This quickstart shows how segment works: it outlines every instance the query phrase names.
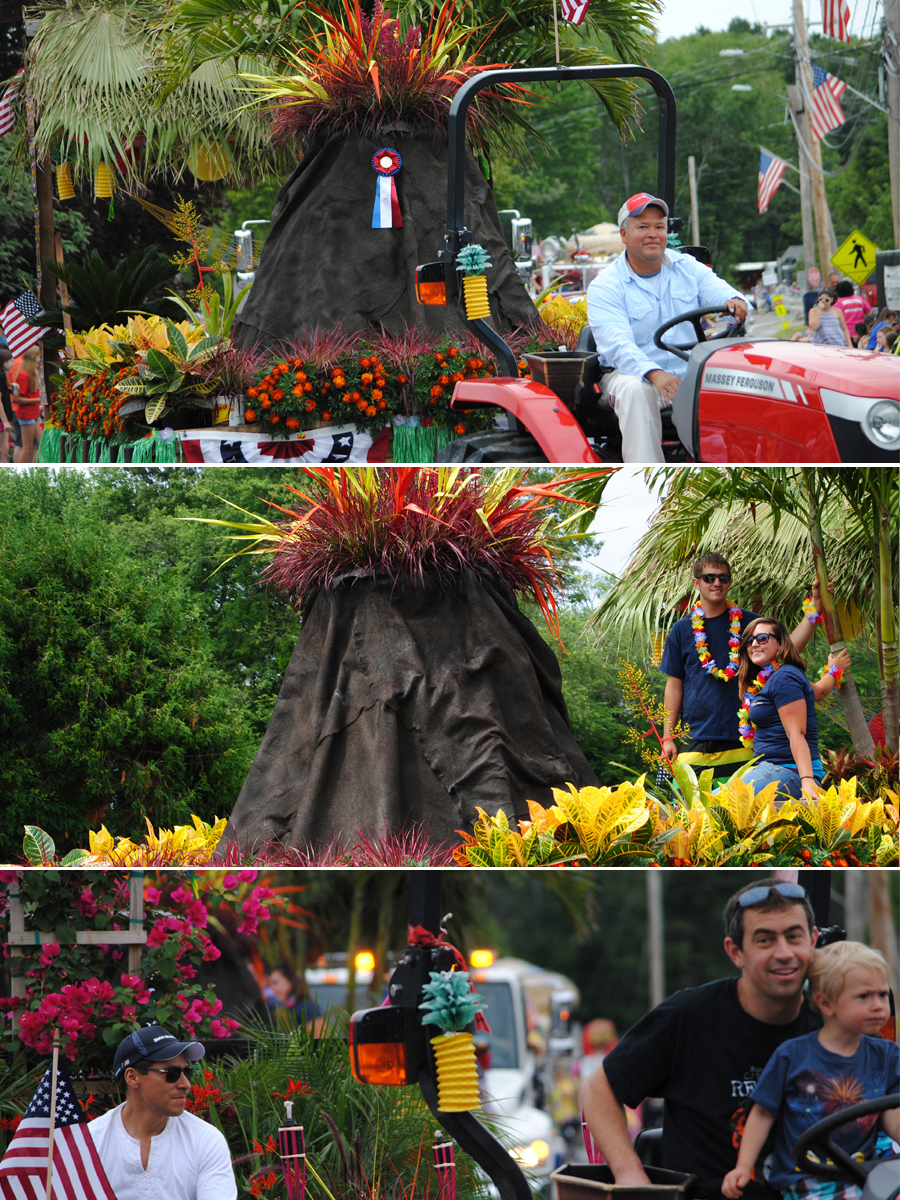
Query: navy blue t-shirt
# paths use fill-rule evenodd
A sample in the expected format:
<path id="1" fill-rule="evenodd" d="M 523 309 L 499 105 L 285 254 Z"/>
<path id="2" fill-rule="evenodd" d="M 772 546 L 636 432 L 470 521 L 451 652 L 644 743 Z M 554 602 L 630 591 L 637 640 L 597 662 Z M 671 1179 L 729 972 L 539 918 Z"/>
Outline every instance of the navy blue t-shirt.
<path id="1" fill-rule="evenodd" d="M 683 680 L 684 687 L 682 719 L 689 728 L 691 739 L 703 741 L 715 740 L 735 742 L 739 739 L 738 714 L 740 702 L 737 678 L 726 681 L 710 675 L 702 669 L 694 640 L 694 633 L 689 615 L 674 623 L 667 639 L 660 666 L 660 671 Z M 714 618 L 705 618 L 704 624 L 709 650 L 718 668 L 724 669 L 729 663 L 729 646 L 730 618 L 727 610 Z M 750 623 L 758 618 L 758 614 L 748 610 L 742 610 L 740 629 L 742 633 Z"/>
<path id="2" fill-rule="evenodd" d="M 774 1148 L 767 1175 L 768 1182 L 781 1190 L 795 1188 L 800 1180 L 809 1177 L 793 1164 L 792 1150 L 795 1141 L 812 1125 L 838 1109 L 897 1092 L 900 1047 L 892 1041 L 863 1036 L 855 1055 L 843 1056 L 828 1050 L 820 1044 L 816 1032 L 784 1042 L 772 1055 L 751 1097 L 754 1102 L 778 1118 Z M 846 1153 L 870 1159 L 875 1155 L 878 1113 L 842 1125 L 830 1135 Z"/>
<path id="3" fill-rule="evenodd" d="M 761 692 L 752 698 L 749 708 L 750 721 L 757 727 L 753 742 L 753 754 L 773 763 L 792 763 L 794 759 L 789 740 L 777 710 L 793 701 L 805 699 L 807 708 L 807 721 L 806 738 L 814 765 L 819 758 L 815 704 L 812 687 L 803 671 L 789 664 L 784 664 L 769 677 Z"/>

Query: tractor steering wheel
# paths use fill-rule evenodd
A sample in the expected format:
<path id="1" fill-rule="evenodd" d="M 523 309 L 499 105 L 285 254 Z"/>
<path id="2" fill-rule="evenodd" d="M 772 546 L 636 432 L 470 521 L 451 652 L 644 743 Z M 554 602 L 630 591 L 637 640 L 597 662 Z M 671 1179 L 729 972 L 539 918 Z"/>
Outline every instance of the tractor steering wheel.
<path id="1" fill-rule="evenodd" d="M 685 361 L 689 360 L 689 352 L 697 345 L 710 341 L 744 336 L 744 321 L 739 321 L 722 332 L 707 338 L 699 319 L 705 315 L 730 313 L 726 307 L 707 307 L 691 310 L 668 321 L 659 327 L 653 336 L 654 344 L 659 348 L 676 355 Z M 690 343 L 668 344 L 663 342 L 662 337 L 667 331 L 684 322 L 688 322 L 692 324 L 697 335 L 696 341 Z"/>
<path id="2" fill-rule="evenodd" d="M 864 1164 L 852 1158 L 828 1136 L 836 1128 L 864 1116 L 885 1111 L 900 1106 L 900 1094 L 892 1094 L 879 1097 L 841 1109 L 809 1127 L 796 1141 L 793 1148 L 794 1164 L 804 1173 L 827 1179 L 851 1178 L 853 1183 L 861 1187 L 865 1184 L 868 1173 Z M 817 1155 L 831 1160 L 833 1166 L 811 1160 L 808 1156 L 812 1149 Z"/>

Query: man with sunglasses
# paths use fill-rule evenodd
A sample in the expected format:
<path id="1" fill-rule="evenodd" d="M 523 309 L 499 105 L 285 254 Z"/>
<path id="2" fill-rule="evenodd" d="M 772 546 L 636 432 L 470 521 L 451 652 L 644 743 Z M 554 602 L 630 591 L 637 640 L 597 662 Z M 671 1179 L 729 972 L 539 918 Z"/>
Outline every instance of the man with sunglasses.
<path id="1" fill-rule="evenodd" d="M 737 678 L 737 646 L 746 628 L 759 614 L 730 605 L 727 593 L 733 577 L 727 560 L 713 552 L 698 559 L 693 566 L 693 585 L 700 597 L 689 614 L 672 624 L 659 668 L 667 677 L 664 695 L 666 714 L 663 733 L 663 750 L 671 764 L 676 758 L 701 771 L 710 767 L 723 776 L 731 775 L 740 763 L 748 761 L 753 753 L 740 741 L 738 715 L 740 700 Z M 812 638 L 816 626 L 805 615 L 790 636 L 799 654 Z M 679 748 L 672 734 L 680 716 L 690 735 Z M 817 582 L 812 589 L 812 606 L 818 610 L 819 595 Z M 700 648 L 705 645 L 709 651 L 705 663 Z M 698 642 L 698 632 L 706 640 Z"/>
<path id="2" fill-rule="evenodd" d="M 724 912 L 726 953 L 740 975 L 681 991 L 669 997 L 632 1027 L 582 1086 L 584 1118 L 618 1185 L 645 1186 L 650 1181 L 630 1142 L 623 1105 L 636 1109 L 648 1096 L 665 1098 L 661 1167 L 697 1176 L 696 1194 L 702 1200 L 720 1200 L 723 1177 L 732 1169 L 754 1086 L 778 1045 L 819 1028 L 822 1019 L 810 1009 L 802 991 L 817 937 L 812 910 L 802 886 L 771 878 L 746 884 L 728 900 Z M 760 1168 L 741 1200 L 777 1200 L 778 1194 L 767 1187 Z"/>
<path id="3" fill-rule="evenodd" d="M 117 1048 L 114 1063 L 114 1078 L 126 1097 L 124 1103 L 91 1122 L 90 1132 L 116 1200 L 236 1200 L 237 1188 L 227 1143 L 220 1130 L 185 1109 L 194 1065 L 205 1055 L 205 1048 L 197 1041 L 180 1041 L 159 1026 L 147 1026 L 128 1035 Z"/>

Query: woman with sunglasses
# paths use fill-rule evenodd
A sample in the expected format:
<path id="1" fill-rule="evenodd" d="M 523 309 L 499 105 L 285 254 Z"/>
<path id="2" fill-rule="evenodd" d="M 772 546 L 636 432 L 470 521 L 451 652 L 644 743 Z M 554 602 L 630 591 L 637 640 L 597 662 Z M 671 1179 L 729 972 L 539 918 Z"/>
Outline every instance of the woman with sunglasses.
<path id="1" fill-rule="evenodd" d="M 846 649 L 830 656 L 825 675 L 815 684 L 811 684 L 787 628 L 778 620 L 758 617 L 744 631 L 739 648 L 739 691 L 744 704 L 740 717 L 742 740 L 751 744 L 753 757 L 762 757 L 742 777 L 758 791 L 775 780 L 779 785 L 776 802 L 806 798 L 814 803 L 817 789 L 824 775 L 819 753 L 815 704 L 837 686 L 841 672 L 851 665 Z"/>

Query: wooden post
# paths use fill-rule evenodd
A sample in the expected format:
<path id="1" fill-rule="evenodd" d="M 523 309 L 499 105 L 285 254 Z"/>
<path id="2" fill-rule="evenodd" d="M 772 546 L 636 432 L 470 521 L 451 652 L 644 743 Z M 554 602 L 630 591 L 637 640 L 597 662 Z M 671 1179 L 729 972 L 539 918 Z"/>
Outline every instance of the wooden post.
<path id="1" fill-rule="evenodd" d="M 47 1180 L 45 1200 L 51 1200 L 53 1171 L 56 1108 L 56 1100 L 60 1043 L 60 1036 L 59 1029 L 55 1028 L 53 1036 L 50 1109 L 49 1118 Z"/>
<path id="2" fill-rule="evenodd" d="M 552 0 L 553 6 L 553 18 L 555 43 L 556 65 L 558 68 L 560 64 L 560 54 L 559 37 L 557 7 L 557 0 Z M 561 92 L 561 83 L 558 81 L 558 92 Z"/>
<path id="3" fill-rule="evenodd" d="M 795 121 L 797 128 L 797 149 L 800 178 L 800 198 L 805 267 L 806 273 L 816 265 L 815 243 L 812 220 L 812 203 L 810 169 L 808 161 L 800 143 L 809 145 L 808 118 L 800 87 L 795 84 L 787 87 L 788 99 L 795 116 Z M 804 291 L 809 289 L 808 274 L 804 281 Z"/>
<path id="4" fill-rule="evenodd" d="M 140 935 L 141 940 L 130 943 L 128 951 L 128 969 L 130 974 L 136 974 L 139 970 L 143 946 L 147 938 L 143 928 L 144 914 L 144 872 L 136 870 L 131 872 L 129 883 L 130 897 L 129 926 L 129 932 L 136 936 Z"/>
<path id="5" fill-rule="evenodd" d="M 893 246 L 900 248 L 900 0 L 884 0 L 883 59 L 886 69 L 886 96 L 888 112 L 888 149 L 890 169 L 890 188 L 893 210 Z"/>
<path id="6" fill-rule="evenodd" d="M 696 245 L 700 245 L 700 232 L 697 187 L 694 156 L 688 156 L 689 181 L 691 205 L 691 234 L 692 242 Z"/>
<path id="7" fill-rule="evenodd" d="M 67 306 L 70 300 L 67 286 L 63 279 L 58 279 L 57 283 L 60 307 Z M 64 263 L 64 255 L 61 232 L 57 231 L 54 238 L 55 252 L 54 256 L 57 262 L 61 264 Z M 66 332 L 72 332 L 72 325 L 71 316 L 67 313 L 63 311 L 63 322 Z"/>
<path id="8" fill-rule="evenodd" d="M 812 159 L 811 184 L 821 271 L 824 283 L 831 268 L 831 256 L 838 250 L 825 191 L 825 179 L 823 174 L 820 142 L 812 136 L 811 122 L 807 113 L 806 137 L 808 150 Z M 804 12 L 802 0 L 793 0 L 794 38 L 797 79 L 803 93 L 805 104 L 813 95 L 813 82 Z"/>
<path id="9" fill-rule="evenodd" d="M 655 1007 L 665 999 L 665 978 L 662 893 L 662 872 L 650 870 L 646 874 L 647 890 L 650 999 L 651 1007 Z"/>

